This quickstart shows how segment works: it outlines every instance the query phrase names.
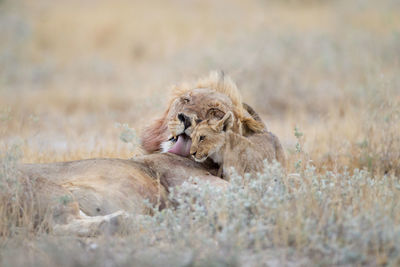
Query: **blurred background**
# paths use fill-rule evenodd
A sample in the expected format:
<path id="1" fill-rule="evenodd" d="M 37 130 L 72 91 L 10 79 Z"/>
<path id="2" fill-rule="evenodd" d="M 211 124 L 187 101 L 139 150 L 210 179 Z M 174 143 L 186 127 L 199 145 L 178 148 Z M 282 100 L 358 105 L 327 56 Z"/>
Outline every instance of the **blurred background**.
<path id="1" fill-rule="evenodd" d="M 185 81 L 191 81 L 206 75 L 212 70 L 223 70 L 236 81 L 245 101 L 258 111 L 271 131 L 280 137 L 291 163 L 297 161 L 295 147 L 299 141 L 307 157 L 318 169 L 365 168 L 379 172 L 398 171 L 400 154 L 399 126 L 400 80 L 400 2 L 395 0 L 379 1 L 358 0 L 354 1 L 273 0 L 227 1 L 197 0 L 145 1 L 125 0 L 103 1 L 0 0 L 0 149 L 6 149 L 15 144 L 21 146 L 23 162 L 46 162 L 97 157 L 129 158 L 138 153 L 137 138 L 143 126 L 156 117 L 167 107 L 168 85 Z M 294 130 L 296 126 L 303 135 L 300 141 L 295 137 Z"/>

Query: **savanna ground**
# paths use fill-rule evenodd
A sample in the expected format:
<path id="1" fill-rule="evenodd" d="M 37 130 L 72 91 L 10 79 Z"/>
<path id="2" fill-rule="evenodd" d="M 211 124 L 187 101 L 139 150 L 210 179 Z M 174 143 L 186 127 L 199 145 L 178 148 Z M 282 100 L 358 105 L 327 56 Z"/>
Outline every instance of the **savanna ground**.
<path id="1" fill-rule="evenodd" d="M 0 266 L 54 265 L 76 266 L 87 265 L 116 266 L 183 266 L 382 265 L 395 266 L 400 264 L 400 5 L 397 1 L 300 1 L 122 1 L 12 1 L 2 0 L 0 4 L 0 138 L 1 161 L 0 178 L 1 204 Z M 169 84 L 196 79 L 215 69 L 222 69 L 236 81 L 245 100 L 261 114 L 269 129 L 280 137 L 289 158 L 288 174 L 282 174 L 278 166 L 266 166 L 265 172 L 257 177 L 236 177 L 226 193 L 217 192 L 212 188 L 197 190 L 188 186 L 173 195 L 181 204 L 177 210 L 167 209 L 152 216 L 136 216 L 121 235 L 92 238 L 62 237 L 52 235 L 51 230 L 33 229 L 33 221 L 5 217 L 8 203 L 18 203 L 19 189 L 13 168 L 16 162 L 52 162 L 97 157 L 130 158 L 140 153 L 137 136 L 141 129 L 165 109 Z"/>

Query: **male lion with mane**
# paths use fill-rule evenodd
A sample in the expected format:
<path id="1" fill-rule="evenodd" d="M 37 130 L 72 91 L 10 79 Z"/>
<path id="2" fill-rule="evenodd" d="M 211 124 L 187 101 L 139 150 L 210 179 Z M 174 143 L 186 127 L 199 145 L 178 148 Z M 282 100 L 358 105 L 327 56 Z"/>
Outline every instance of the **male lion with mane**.
<path id="1" fill-rule="evenodd" d="M 190 136 L 196 124 L 207 119 L 222 119 L 227 112 L 232 112 L 235 117 L 232 127 L 232 131 L 239 133 L 250 140 L 256 136 L 264 136 L 275 150 L 276 159 L 284 165 L 285 159 L 283 150 L 277 137 L 268 131 L 256 112 L 249 106 L 243 103 L 239 91 L 230 78 L 216 72 L 194 84 L 182 84 L 173 88 L 172 97 L 164 114 L 142 132 L 142 147 L 148 154 L 128 159 L 92 159 L 44 164 L 20 164 L 19 169 L 20 176 L 26 181 L 34 181 L 40 211 L 51 210 L 54 231 L 64 234 L 92 235 L 98 233 L 99 227 L 105 223 L 111 223 L 127 215 L 123 212 L 131 214 L 144 214 L 150 212 L 144 203 L 144 198 L 163 209 L 168 203 L 168 196 L 169 188 L 180 185 L 191 177 L 198 177 L 200 182 L 209 182 L 214 186 L 224 188 L 228 183 L 217 176 L 219 166 L 210 161 L 202 163 L 198 163 L 189 157 L 191 142 Z M 62 207 L 53 200 L 68 195 L 69 201 L 67 207 Z M 43 213 L 38 211 L 38 217 Z"/>

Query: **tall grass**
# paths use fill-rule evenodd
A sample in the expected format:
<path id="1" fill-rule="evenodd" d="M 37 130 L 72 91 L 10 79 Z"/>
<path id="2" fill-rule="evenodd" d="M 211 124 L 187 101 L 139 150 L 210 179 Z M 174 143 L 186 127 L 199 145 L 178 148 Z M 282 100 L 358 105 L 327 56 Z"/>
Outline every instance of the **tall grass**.
<path id="1" fill-rule="evenodd" d="M 21 152 L 19 146 L 13 145 L 10 149 L 0 153 L 0 238 L 12 237 L 18 235 L 28 235 L 48 230 L 50 226 L 48 220 L 46 211 L 47 207 L 42 207 L 40 201 L 43 197 L 38 195 L 46 192 L 40 192 L 37 179 L 31 179 L 22 175 L 18 171 L 17 167 L 21 156 Z"/>
<path id="2" fill-rule="evenodd" d="M 177 204 L 161 211 L 155 206 L 152 215 L 136 215 L 131 218 L 124 235 L 110 236 L 106 235 L 87 240 L 83 239 L 46 236 L 40 235 L 30 241 L 16 238 L 4 244 L 0 256 L 3 264 L 14 266 L 28 264 L 46 265 L 59 264 L 66 266 L 73 266 L 77 264 L 116 265 L 147 264 L 151 266 L 163 264 L 182 266 L 192 265 L 197 266 L 209 265 L 222 266 L 242 265 L 257 266 L 262 262 L 279 264 L 320 265 L 385 265 L 394 266 L 400 264 L 400 183 L 393 174 L 375 178 L 367 170 L 355 170 L 352 175 L 346 171 L 342 173 L 327 172 L 319 175 L 313 166 L 309 165 L 300 173 L 284 174 L 278 164 L 265 164 L 264 171 L 256 176 L 234 176 L 225 192 L 210 186 L 198 187 L 189 182 L 171 191 L 170 198 Z M 32 256 L 23 260 L 9 255 L 10 250 L 23 254 Z"/>
<path id="3" fill-rule="evenodd" d="M 19 229 L 28 231 L 34 228 L 35 218 L 31 216 L 33 208 L 32 203 L 34 192 L 30 188 L 31 181 L 25 181 L 29 186 L 24 185 L 22 180 L 17 179 L 18 176 L 16 166 L 20 156 L 20 152 L 17 146 L 13 146 L 10 150 L 2 153 L 0 159 L 0 190 L 1 194 L 0 217 L 0 236 L 11 236 L 17 233 Z"/>

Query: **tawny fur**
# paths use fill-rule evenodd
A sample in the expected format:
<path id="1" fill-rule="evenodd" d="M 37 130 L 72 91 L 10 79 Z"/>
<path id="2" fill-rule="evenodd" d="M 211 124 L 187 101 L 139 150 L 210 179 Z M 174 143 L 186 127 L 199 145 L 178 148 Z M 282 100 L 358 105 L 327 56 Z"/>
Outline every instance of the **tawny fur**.
<path id="1" fill-rule="evenodd" d="M 277 147 L 273 137 L 269 138 L 262 134 L 254 134 L 251 139 L 241 135 L 232 131 L 234 116 L 230 111 L 222 119 L 217 121 L 213 120 L 209 120 L 201 122 L 195 127 L 191 136 L 192 140 L 192 144 L 190 152 L 195 160 L 201 162 L 210 157 L 216 163 L 220 165 L 220 169 L 219 174 L 226 180 L 230 181 L 232 166 L 238 174 L 243 176 L 246 173 L 254 174 L 262 171 L 265 159 L 271 162 L 277 159 L 283 166 L 285 163 L 284 158 L 281 158 L 280 152 L 281 146 Z"/>
<path id="2" fill-rule="evenodd" d="M 234 113 L 236 120 L 234 123 L 233 132 L 242 133 L 247 136 L 264 131 L 266 128 L 255 112 L 247 105 L 242 103 L 242 99 L 239 91 L 236 85 L 229 77 L 217 72 L 213 72 L 207 77 L 201 79 L 194 83 L 182 83 L 171 87 L 171 98 L 166 112 L 158 120 L 146 127 L 141 136 L 142 146 L 148 153 L 160 152 L 162 142 L 167 140 L 176 133 L 173 128 L 168 128 L 169 122 L 173 121 L 177 121 L 177 114 L 184 113 L 189 116 L 199 120 L 214 118 L 219 119 L 229 111 Z M 219 114 L 212 114 L 213 110 L 221 113 Z"/>
<path id="3" fill-rule="evenodd" d="M 152 210 L 144 203 L 145 198 L 152 204 L 164 208 L 168 203 L 168 190 L 189 181 L 189 177 L 197 177 L 202 181 L 209 182 L 214 186 L 224 188 L 227 183 L 219 178 L 214 176 L 200 164 L 188 159 L 169 153 L 138 156 L 131 160 L 117 159 L 93 159 L 44 164 L 23 164 L 19 166 L 20 177 L 32 181 L 31 186 L 37 197 L 35 201 L 36 213 L 39 220 L 44 220 L 44 212 L 50 212 L 51 221 L 55 223 L 54 230 L 60 234 L 89 236 L 99 234 L 102 224 L 125 218 L 118 212 L 123 211 L 133 214 L 148 214 Z M 68 205 L 60 205 L 60 199 L 68 197 Z M 114 214 L 110 219 L 109 214 Z"/>
<path id="4" fill-rule="evenodd" d="M 176 119 L 178 113 L 183 113 L 190 117 L 202 120 L 211 119 L 221 119 L 226 113 L 231 112 L 240 118 L 235 120 L 232 130 L 237 133 L 242 132 L 243 136 L 253 143 L 260 139 L 266 147 L 275 146 L 277 153 L 279 148 L 284 159 L 284 154 L 277 138 L 268 132 L 256 113 L 249 106 L 241 104 L 241 99 L 236 87 L 226 76 L 222 81 L 220 77 L 213 74 L 208 78 L 194 85 L 179 87 L 184 91 L 175 90 L 176 94 L 171 100 L 164 114 L 143 132 L 142 141 L 143 149 L 152 154 L 136 157 L 130 160 L 118 159 L 92 159 L 66 162 L 43 164 L 22 164 L 19 168 L 22 177 L 34 181 L 38 181 L 36 188 L 39 195 L 44 196 L 40 198 L 40 207 L 46 210 L 54 210 L 53 217 L 57 224 L 58 233 L 85 235 L 91 235 L 97 233 L 98 227 L 106 221 L 111 221 L 122 216 L 118 210 L 123 210 L 134 214 L 150 212 L 142 200 L 147 199 L 154 205 L 160 204 L 160 209 L 168 203 L 168 188 L 178 186 L 192 177 L 199 177 L 201 181 L 211 182 L 215 186 L 224 188 L 227 182 L 217 177 L 215 167 L 212 163 L 200 164 L 191 159 L 168 153 L 159 153 L 161 143 L 167 140 L 171 134 L 168 128 L 170 123 Z M 59 210 L 53 200 L 65 195 L 71 196 L 68 207 Z M 189 134 L 193 129 L 193 124 L 191 130 L 186 130 Z M 182 127 L 177 127 L 178 131 L 182 131 Z"/>

